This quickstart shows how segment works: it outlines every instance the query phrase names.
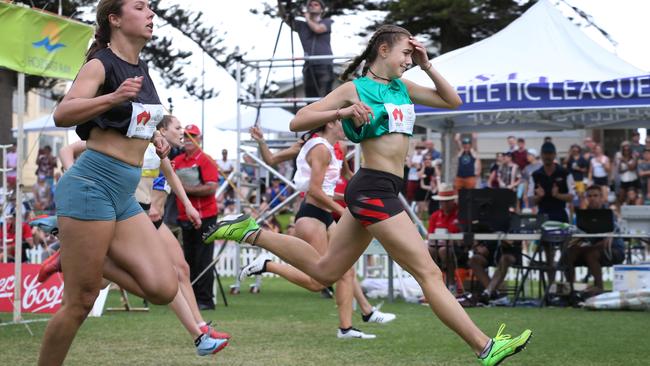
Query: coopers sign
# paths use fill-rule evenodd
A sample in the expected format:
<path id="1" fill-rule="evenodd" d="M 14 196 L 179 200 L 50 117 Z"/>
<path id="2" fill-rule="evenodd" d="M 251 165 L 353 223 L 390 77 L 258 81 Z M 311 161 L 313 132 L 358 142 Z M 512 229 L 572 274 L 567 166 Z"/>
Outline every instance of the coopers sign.
<path id="1" fill-rule="evenodd" d="M 54 313 L 60 308 L 64 289 L 63 278 L 59 273 L 52 276 L 44 283 L 38 283 L 37 276 L 41 265 L 33 264 L 23 264 L 22 269 L 23 277 L 21 285 L 22 301 L 21 307 L 23 313 Z M 16 284 L 14 272 L 14 263 L 5 264 L 3 262 L 0 266 L 0 312 L 13 312 L 14 291 Z"/>

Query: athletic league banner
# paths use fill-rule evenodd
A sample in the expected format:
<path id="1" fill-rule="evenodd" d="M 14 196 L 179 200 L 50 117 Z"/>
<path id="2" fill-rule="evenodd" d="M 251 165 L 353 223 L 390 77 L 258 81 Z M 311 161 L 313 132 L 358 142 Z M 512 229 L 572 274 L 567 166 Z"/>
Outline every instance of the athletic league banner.
<path id="1" fill-rule="evenodd" d="M 26 74 L 65 79 L 74 79 L 84 61 L 84 55 L 94 31 L 91 26 L 51 14 L 34 10 L 21 6 L 12 5 L 4 2 L 0 2 L 0 62 L 0 66 Z"/>
<path id="2" fill-rule="evenodd" d="M 55 274 L 42 284 L 37 281 L 37 276 L 41 265 L 37 264 L 22 264 L 22 271 L 23 276 L 22 283 L 22 303 L 21 305 L 23 313 L 54 313 L 60 308 L 64 289 L 62 274 Z M 0 263 L 0 312 L 13 312 L 14 294 L 15 285 L 16 286 L 13 263 Z"/>
<path id="3" fill-rule="evenodd" d="M 518 81 L 490 84 L 487 75 L 485 84 L 457 87 L 457 91 L 463 102 L 462 106 L 456 110 L 438 109 L 417 105 L 416 110 L 417 114 L 446 114 L 482 112 L 493 112 L 510 110 L 579 109 L 609 108 L 613 107 L 620 108 L 631 107 L 650 106 L 650 74 L 641 76 L 602 81 L 581 82 L 573 81 L 549 82 L 546 78 L 542 77 L 533 82 L 524 82 Z M 513 74 L 513 80 L 517 74 Z"/>

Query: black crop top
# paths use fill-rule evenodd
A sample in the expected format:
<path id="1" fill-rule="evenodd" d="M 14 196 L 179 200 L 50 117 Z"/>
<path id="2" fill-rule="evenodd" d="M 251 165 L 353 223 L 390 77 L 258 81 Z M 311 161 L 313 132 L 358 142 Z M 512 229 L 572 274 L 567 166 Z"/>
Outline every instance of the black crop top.
<path id="1" fill-rule="evenodd" d="M 87 140 L 93 127 L 104 129 L 115 129 L 125 136 L 144 139 L 150 139 L 156 127 L 164 115 L 164 110 L 161 104 L 154 85 L 149 74 L 147 64 L 141 59 L 137 65 L 126 62 L 115 55 L 110 48 L 104 48 L 96 52 L 90 59 L 97 59 L 103 64 L 105 71 L 105 79 L 99 90 L 97 95 L 104 95 L 114 92 L 126 79 L 139 76 L 144 76 L 141 89 L 135 100 L 125 102 L 76 127 L 76 132 L 82 140 Z"/>

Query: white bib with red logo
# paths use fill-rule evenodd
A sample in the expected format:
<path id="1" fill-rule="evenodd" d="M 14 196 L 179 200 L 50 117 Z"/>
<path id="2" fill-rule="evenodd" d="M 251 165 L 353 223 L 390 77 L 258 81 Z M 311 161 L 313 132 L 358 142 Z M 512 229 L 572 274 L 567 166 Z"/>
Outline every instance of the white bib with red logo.
<path id="1" fill-rule="evenodd" d="M 390 133 L 402 133 L 412 135 L 416 116 L 415 117 L 414 104 L 407 104 L 397 105 L 389 103 L 385 103 L 384 106 L 388 116 L 388 129 Z"/>
<path id="2" fill-rule="evenodd" d="M 158 124 L 162 119 L 164 115 L 164 109 L 162 105 L 158 104 L 145 104 L 132 102 L 132 112 L 131 119 L 126 136 L 130 138 L 138 138 L 148 140 L 152 137 Z"/>

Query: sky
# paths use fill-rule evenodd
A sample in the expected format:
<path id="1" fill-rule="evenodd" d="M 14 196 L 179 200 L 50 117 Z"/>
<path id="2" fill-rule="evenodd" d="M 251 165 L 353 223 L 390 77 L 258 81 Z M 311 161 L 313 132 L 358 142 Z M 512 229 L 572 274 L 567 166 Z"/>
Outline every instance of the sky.
<path id="1" fill-rule="evenodd" d="M 566 16 L 577 17 L 576 13 L 567 6 L 566 2 L 585 11 L 599 27 L 607 31 L 617 44 L 613 45 L 593 27 L 580 27 L 584 32 L 601 45 L 641 70 L 650 71 L 650 48 L 646 46 L 650 25 L 646 18 L 650 11 L 650 0 L 566 0 L 551 0 Z M 204 22 L 223 32 L 224 44 L 231 50 L 238 46 L 241 52 L 246 52 L 246 59 L 267 59 L 271 56 L 281 20 L 250 13 L 251 8 L 262 9 L 262 0 L 241 0 L 228 3 L 228 8 L 224 6 L 225 1 L 182 0 L 183 7 L 193 10 L 201 10 L 205 15 Z M 228 149 L 232 157 L 236 148 L 236 133 L 225 133 L 212 127 L 217 121 L 234 117 L 236 112 L 236 82 L 222 69 L 218 68 L 212 60 L 205 57 L 205 86 L 220 90 L 220 96 L 205 102 L 205 150 L 215 157 L 222 148 Z M 365 46 L 365 39 L 355 35 L 375 19 L 381 19 L 382 13 L 370 12 L 362 15 L 348 15 L 334 17 L 332 40 L 333 54 L 338 55 L 357 55 Z M 164 102 L 169 96 L 173 98 L 174 112 L 185 125 L 191 123 L 201 126 L 201 102 L 185 96 L 183 92 L 159 87 L 158 92 Z M 200 77 L 202 61 L 200 50 L 169 27 L 162 26 L 155 29 L 156 34 L 171 33 L 182 48 L 194 50 L 191 65 L 186 68 L 186 74 Z M 291 57 L 291 42 L 288 27 L 283 25 L 276 57 Z M 292 77 L 288 68 L 273 74 L 270 78 L 285 79 Z M 298 38 L 294 33 L 294 51 L 296 56 L 302 56 L 302 51 Z M 181 2 L 172 0 L 167 0 L 163 5 Z M 153 77 L 160 80 L 158 74 Z M 587 22 L 580 20 L 583 25 Z M 275 0 L 268 1 L 275 4 Z M 295 71 L 300 74 L 299 68 Z"/>

